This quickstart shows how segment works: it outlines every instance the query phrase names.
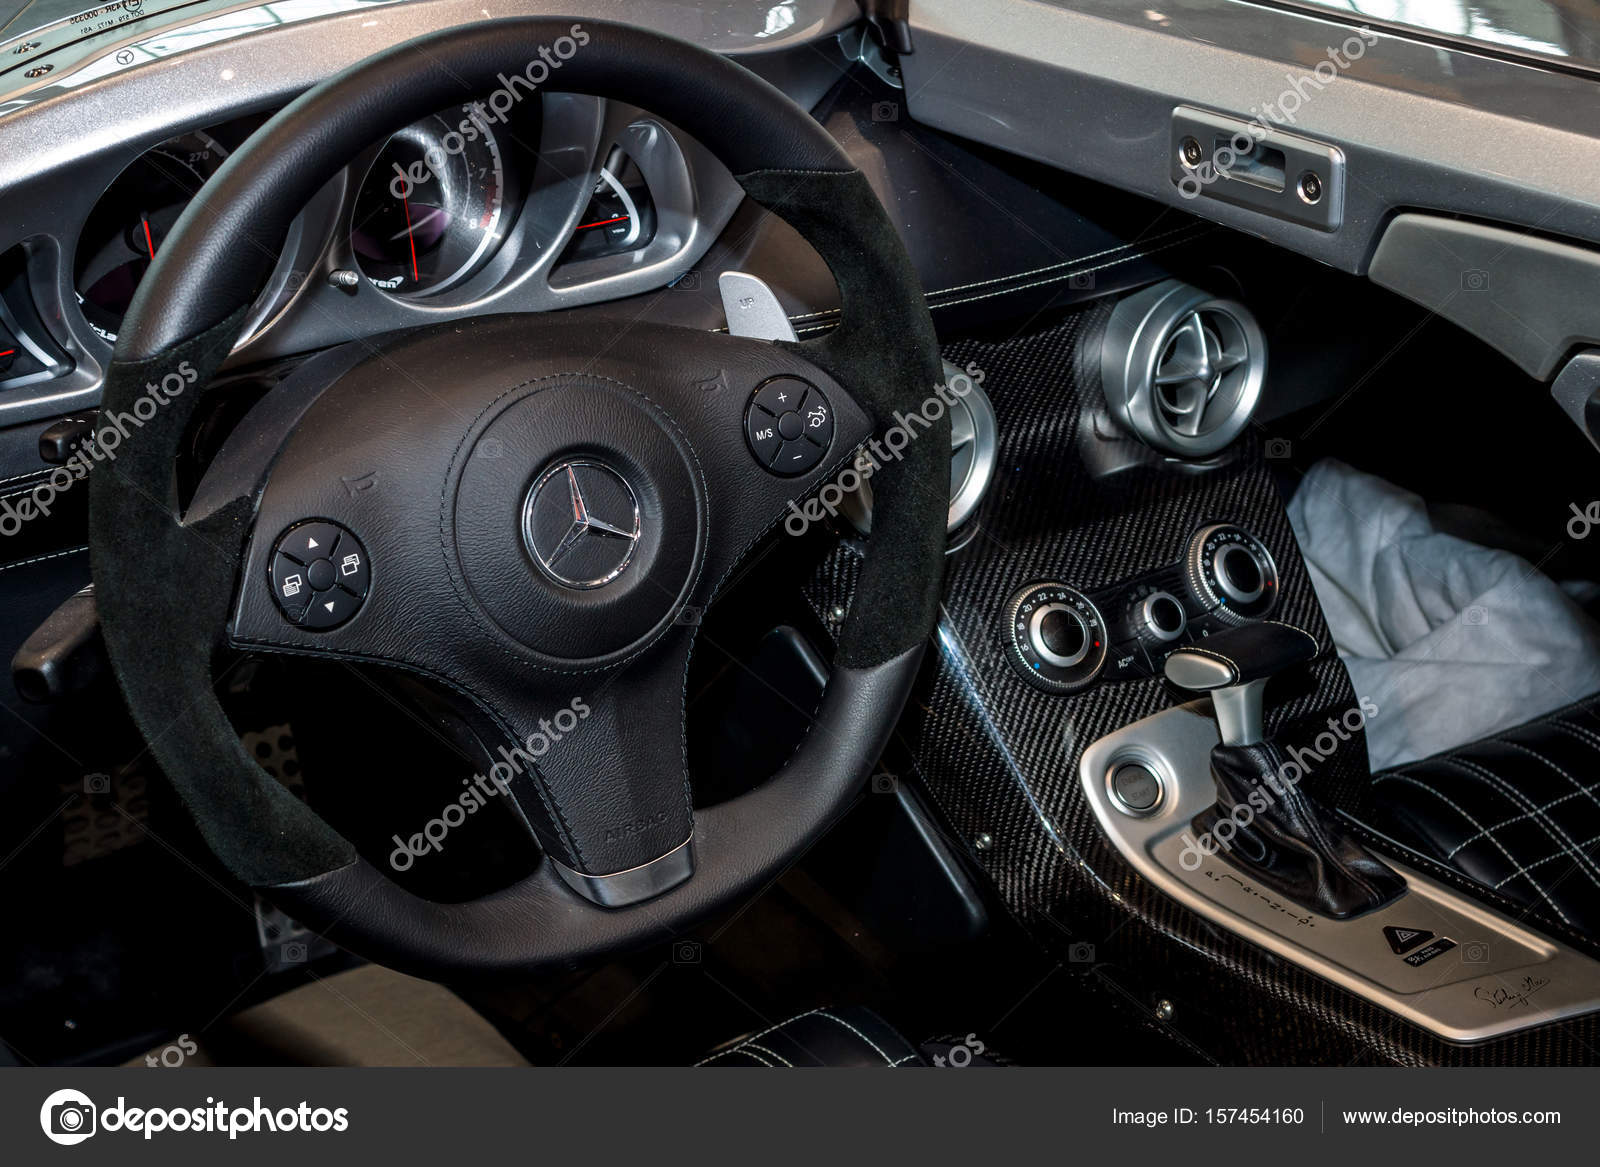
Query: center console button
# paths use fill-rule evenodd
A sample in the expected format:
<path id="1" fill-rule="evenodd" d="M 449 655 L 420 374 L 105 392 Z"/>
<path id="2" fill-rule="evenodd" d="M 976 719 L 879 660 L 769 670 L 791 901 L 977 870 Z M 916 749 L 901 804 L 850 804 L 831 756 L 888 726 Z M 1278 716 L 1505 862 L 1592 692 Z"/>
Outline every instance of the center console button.
<path id="1" fill-rule="evenodd" d="M 1126 813 L 1137 815 L 1146 815 L 1159 805 L 1164 792 L 1161 780 L 1153 770 L 1140 762 L 1128 762 L 1117 766 L 1111 774 L 1109 786 L 1115 803 Z"/>

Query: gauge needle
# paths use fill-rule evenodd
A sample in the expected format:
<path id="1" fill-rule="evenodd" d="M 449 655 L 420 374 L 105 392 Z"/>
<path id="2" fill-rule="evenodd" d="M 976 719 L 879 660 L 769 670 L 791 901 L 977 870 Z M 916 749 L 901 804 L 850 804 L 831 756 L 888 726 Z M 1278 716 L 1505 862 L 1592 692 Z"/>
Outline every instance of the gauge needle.
<path id="1" fill-rule="evenodd" d="M 417 260 L 414 236 L 409 209 L 409 201 L 406 197 L 402 201 L 407 227 L 407 236 L 412 261 L 414 282 L 420 282 L 420 277 Z"/>
<path id="2" fill-rule="evenodd" d="M 149 255 L 152 261 L 155 257 L 155 251 L 150 226 L 147 218 L 142 216 L 141 221 Z"/>
<path id="3" fill-rule="evenodd" d="M 582 230 L 609 224 L 627 221 L 631 217 L 627 215 L 622 215 L 615 217 L 596 221 L 579 225 L 575 230 Z"/>

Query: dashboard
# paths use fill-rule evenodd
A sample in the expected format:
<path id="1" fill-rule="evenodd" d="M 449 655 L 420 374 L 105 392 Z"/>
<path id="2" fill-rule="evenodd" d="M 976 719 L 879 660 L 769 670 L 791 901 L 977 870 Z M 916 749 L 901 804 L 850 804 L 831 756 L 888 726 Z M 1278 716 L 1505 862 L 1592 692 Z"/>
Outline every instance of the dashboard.
<path id="1" fill-rule="evenodd" d="M 291 0 L 241 8 L 207 0 L 187 5 L 125 0 L 88 21 L 79 13 L 15 36 L 27 12 L 0 32 L 0 204 L 0 430 L 93 407 L 121 322 L 149 265 L 198 190 L 259 126 L 311 84 L 372 53 L 443 27 L 540 10 L 527 2 L 467 6 L 447 0 Z M 440 111 L 367 148 L 307 204 L 285 239 L 233 358 L 235 364 L 269 362 L 396 330 L 487 313 L 536 312 L 603 302 L 668 288 L 685 278 L 738 209 L 743 193 L 722 165 L 690 137 L 647 111 L 598 98 L 518 84 Z M 796 23 L 773 22 L 768 4 L 726 3 L 714 28 L 684 28 L 681 12 L 665 5 L 654 24 L 737 53 L 804 104 L 815 104 L 842 67 L 809 46 L 851 21 L 853 3 L 785 3 Z M 0 478 L 30 464 L 32 433 L 0 452 Z M 587 4 L 595 19 L 651 20 L 629 4 Z"/>
<path id="2" fill-rule="evenodd" d="M 516 103 L 500 102 L 500 93 L 439 111 L 366 150 L 296 218 L 238 347 L 257 359 L 305 351 L 418 323 L 485 311 L 536 311 L 673 282 L 737 206 L 739 190 L 721 166 L 668 125 L 640 111 L 581 96 L 532 94 Z M 0 322 L 0 351 L 11 350 L 10 368 L 0 368 L 0 411 L 42 401 L 103 368 L 135 292 L 165 240 L 201 188 L 269 115 L 266 111 L 186 130 L 142 150 L 113 175 L 78 217 L 59 216 L 60 228 L 14 243 L 0 259 L 7 315 Z"/>

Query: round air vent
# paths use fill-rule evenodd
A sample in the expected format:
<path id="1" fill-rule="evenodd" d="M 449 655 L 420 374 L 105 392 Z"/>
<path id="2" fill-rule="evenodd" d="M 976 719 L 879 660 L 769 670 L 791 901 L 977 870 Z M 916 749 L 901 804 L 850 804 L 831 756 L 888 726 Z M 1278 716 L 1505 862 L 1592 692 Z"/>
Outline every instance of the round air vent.
<path id="1" fill-rule="evenodd" d="M 1266 366 L 1266 341 L 1251 312 L 1239 303 L 1218 298 L 1182 281 L 1168 280 L 1121 300 L 1113 311 L 1102 345 L 1102 377 L 1107 404 L 1115 419 L 1154 448 L 1183 457 L 1203 457 L 1219 451 L 1243 431 L 1259 402 Z"/>
<path id="2" fill-rule="evenodd" d="M 965 391 L 956 395 L 950 409 L 952 436 L 951 498 L 948 515 L 948 530 L 952 535 L 975 514 L 994 476 L 997 455 L 998 429 L 992 405 L 980 385 L 950 362 L 944 362 L 946 384 L 954 386 L 959 378 Z M 839 508 L 861 534 L 871 531 L 872 486 L 867 482 L 856 492 L 843 500 Z"/>

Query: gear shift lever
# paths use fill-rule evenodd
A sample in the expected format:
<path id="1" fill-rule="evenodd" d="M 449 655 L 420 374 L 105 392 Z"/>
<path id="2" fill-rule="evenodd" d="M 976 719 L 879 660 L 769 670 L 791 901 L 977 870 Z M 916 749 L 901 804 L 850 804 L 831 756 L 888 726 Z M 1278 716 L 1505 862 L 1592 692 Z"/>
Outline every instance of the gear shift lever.
<path id="1" fill-rule="evenodd" d="M 1193 829 L 1212 840 L 1241 869 L 1299 905 L 1339 920 L 1358 915 L 1385 904 L 1406 890 L 1404 880 L 1363 847 L 1337 818 L 1299 787 L 1307 768 L 1263 735 L 1263 691 L 1270 676 L 1315 658 L 1319 645 L 1309 633 L 1282 622 L 1264 621 L 1229 629 L 1171 653 L 1164 668 L 1167 679 L 1180 687 L 1210 693 L 1222 741 L 1211 753 L 1211 769 L 1218 796 L 1216 804 L 1194 817 Z"/>
<path id="2" fill-rule="evenodd" d="M 1182 688 L 1210 693 L 1224 746 L 1251 746 L 1263 740 L 1263 693 L 1267 680 L 1276 673 L 1314 658 L 1319 645 L 1308 632 L 1281 622 L 1263 622 L 1232 629 L 1209 638 L 1205 643 L 1186 646 L 1168 656 L 1165 666 L 1166 678 Z"/>

